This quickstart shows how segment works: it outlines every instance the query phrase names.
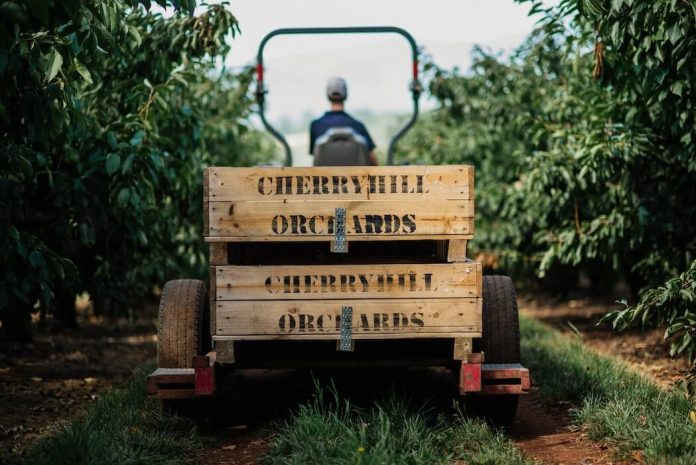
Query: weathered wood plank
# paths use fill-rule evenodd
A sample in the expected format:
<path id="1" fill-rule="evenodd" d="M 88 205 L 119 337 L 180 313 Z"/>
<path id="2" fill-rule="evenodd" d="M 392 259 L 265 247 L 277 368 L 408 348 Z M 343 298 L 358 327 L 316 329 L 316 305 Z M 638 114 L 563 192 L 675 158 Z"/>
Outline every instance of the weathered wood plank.
<path id="1" fill-rule="evenodd" d="M 210 266 L 224 265 L 228 265 L 229 261 L 228 256 L 228 243 L 209 243 L 209 262 Z"/>
<path id="2" fill-rule="evenodd" d="M 234 300 L 307 300 L 397 298 L 455 298 L 480 296 L 478 283 L 481 279 L 481 264 L 474 262 L 467 263 L 437 264 L 326 265 L 314 266 L 228 266 L 216 267 L 216 297 L 217 301 Z"/>
<path id="3" fill-rule="evenodd" d="M 477 298 L 461 298 L 457 299 L 403 299 L 314 301 L 217 301 L 217 313 L 216 336 L 277 336 L 284 337 L 307 336 L 332 339 L 339 335 L 341 306 L 353 307 L 353 337 L 359 339 L 367 335 L 397 334 L 406 338 L 422 333 L 481 333 L 481 323 Z"/>
<path id="4" fill-rule="evenodd" d="M 281 201 L 290 200 L 365 200 L 369 199 L 392 200 L 413 200 L 473 199 L 473 167 L 466 165 L 440 165 L 434 166 L 331 167 L 232 168 L 216 167 L 207 169 L 210 201 L 271 200 Z"/>
<path id="5" fill-rule="evenodd" d="M 234 347 L 234 341 L 224 340 L 216 341 L 214 344 L 217 356 L 217 362 L 225 364 L 231 364 L 235 363 L 236 359 Z"/>
<path id="6" fill-rule="evenodd" d="M 217 308 L 216 303 L 216 290 L 217 286 L 216 283 L 217 275 L 216 270 L 217 266 L 209 266 L 209 287 L 208 294 L 209 304 L 208 308 L 209 316 L 209 322 L 210 334 L 215 334 L 216 316 L 216 312 Z"/>
<path id="7" fill-rule="evenodd" d="M 189 389 L 160 389 L 157 391 L 156 398 L 164 400 L 173 399 L 189 399 L 195 397 L 195 389 L 191 388 Z"/>
<path id="8" fill-rule="evenodd" d="M 210 169 L 205 169 L 203 175 L 203 202 L 204 224 L 204 228 L 203 230 L 205 235 L 209 229 L 209 204 L 210 194 L 209 190 L 210 182 Z"/>
<path id="9" fill-rule="evenodd" d="M 442 261 L 447 261 L 447 256 L 448 240 L 437 240 L 435 245 L 436 253 L 437 258 Z"/>
<path id="10" fill-rule="evenodd" d="M 382 332 L 354 334 L 354 340 L 381 339 L 449 339 L 459 337 L 481 338 L 481 332 L 468 331 L 464 330 L 460 327 L 443 327 L 438 328 L 439 332 L 430 332 L 390 333 Z M 213 340 L 217 341 L 226 340 L 234 341 L 239 340 L 286 340 L 290 339 L 295 340 L 336 340 L 338 334 L 317 333 L 319 334 L 309 333 L 307 334 L 295 334 L 291 336 L 284 334 L 252 335 L 227 335 L 213 336 Z"/>
<path id="11" fill-rule="evenodd" d="M 473 345 L 472 338 L 467 338 L 459 337 L 454 339 L 453 358 L 455 360 L 460 360 L 467 361 L 467 360 L 473 349 Z"/>
<path id="12" fill-rule="evenodd" d="M 463 262 L 467 260 L 466 253 L 467 255 L 467 240 L 460 240 L 454 239 L 449 241 L 447 251 L 447 261 L 451 263 L 458 262 Z"/>
<path id="13" fill-rule="evenodd" d="M 336 206 L 346 208 L 346 235 L 350 238 L 384 236 L 395 238 L 406 236 L 450 235 L 465 236 L 472 234 L 474 209 L 473 202 L 468 200 L 445 200 L 433 203 L 418 201 L 411 202 L 370 200 L 341 202 L 327 201 L 290 201 L 285 203 L 269 202 L 209 202 L 209 236 L 244 237 L 270 237 L 285 241 L 287 237 L 301 237 L 305 240 L 330 240 L 334 233 L 334 218 Z"/>
<path id="14" fill-rule="evenodd" d="M 276 242 L 280 241 L 285 242 L 315 242 L 326 241 L 329 245 L 333 237 L 319 236 L 310 237 L 310 236 L 299 235 L 297 236 L 237 236 L 233 237 L 227 236 L 206 236 L 203 241 L 210 243 L 231 242 Z M 426 240 L 448 240 L 453 237 L 462 238 L 473 239 L 473 234 L 469 234 L 464 236 L 458 235 L 433 234 L 431 235 L 402 235 L 398 236 L 392 235 L 361 235 L 363 236 L 354 235 L 350 237 L 350 242 L 361 241 L 383 241 Z M 471 226 L 473 229 L 473 220 Z"/>

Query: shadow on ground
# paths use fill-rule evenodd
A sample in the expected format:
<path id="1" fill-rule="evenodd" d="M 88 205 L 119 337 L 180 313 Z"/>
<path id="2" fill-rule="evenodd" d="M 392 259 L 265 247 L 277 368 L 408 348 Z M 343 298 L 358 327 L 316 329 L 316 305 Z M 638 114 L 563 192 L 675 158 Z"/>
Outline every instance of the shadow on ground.
<path id="1" fill-rule="evenodd" d="M 419 405 L 424 404 L 433 409 L 449 409 L 455 399 L 456 387 L 454 378 L 449 370 L 441 368 L 400 369 L 350 369 L 313 371 L 301 370 L 240 370 L 228 374 L 223 382 L 223 388 L 213 408 L 213 418 L 218 426 L 235 426 L 260 427 L 272 421 L 284 418 L 302 402 L 310 399 L 317 391 L 317 387 L 335 389 L 343 399 L 348 399 L 356 406 L 367 407 L 374 404 L 376 400 L 395 393 Z"/>

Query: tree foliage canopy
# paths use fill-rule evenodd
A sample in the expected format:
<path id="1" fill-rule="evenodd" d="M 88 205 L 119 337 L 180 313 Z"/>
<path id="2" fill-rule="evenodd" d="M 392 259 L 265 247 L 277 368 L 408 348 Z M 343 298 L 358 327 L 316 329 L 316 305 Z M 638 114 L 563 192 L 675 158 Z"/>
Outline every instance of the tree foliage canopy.
<path id="1" fill-rule="evenodd" d="M 687 199 L 696 199 L 696 156 L 693 87 L 696 77 L 696 24 L 693 4 L 687 2 L 565 1 L 548 10 L 539 2 L 529 2 L 533 13 L 542 15 L 538 29 L 508 62 L 477 48 L 470 73 L 432 68 L 430 91 L 441 105 L 411 136 L 403 154 L 414 161 L 439 163 L 472 162 L 477 168 L 478 248 L 497 252 L 503 266 L 538 269 L 542 274 L 559 264 L 621 272 L 640 288 L 683 270 L 694 257 L 696 209 Z"/>
<path id="2" fill-rule="evenodd" d="M 199 16 L 192 16 L 193 1 L 171 2 L 180 10 L 168 18 L 149 11 L 150 1 L 103 0 L 43 2 L 27 1 L 0 1 L 0 88 L 0 207 L 3 213 L 0 223 L 0 317 L 61 301 L 71 302 L 76 292 L 88 291 L 97 302 L 117 310 L 127 309 L 135 299 L 174 273 L 201 274 L 205 260 L 200 238 L 202 169 L 209 164 L 247 164 L 270 152 L 261 138 L 245 122 L 251 106 L 248 89 L 252 77 L 249 70 L 233 76 L 215 71 L 215 60 L 230 51 L 226 39 L 238 32 L 237 19 L 222 5 L 207 6 Z"/>
<path id="3" fill-rule="evenodd" d="M 430 64 L 430 93 L 439 101 L 439 108 L 421 123 L 403 146 L 401 156 L 416 163 L 473 163 L 477 169 L 477 238 L 473 245 L 495 259 L 490 262 L 519 275 L 535 273 L 572 285 L 572 276 L 584 271 L 595 288 L 609 286 L 618 278 L 624 277 L 635 293 L 677 275 L 691 265 L 696 257 L 696 7 L 695 1 L 659 0 L 648 2 L 629 0 L 564 0 L 550 9 L 539 1 L 524 1 L 540 19 L 536 32 L 507 60 L 480 49 L 475 50 L 472 68 L 469 72 L 447 71 Z M 651 322 L 672 322 L 673 318 L 662 313 L 673 304 L 694 316 L 694 301 L 683 293 L 670 294 L 670 305 L 653 306 L 658 291 L 650 291 L 639 308 L 619 316 L 624 327 L 651 308 Z"/>

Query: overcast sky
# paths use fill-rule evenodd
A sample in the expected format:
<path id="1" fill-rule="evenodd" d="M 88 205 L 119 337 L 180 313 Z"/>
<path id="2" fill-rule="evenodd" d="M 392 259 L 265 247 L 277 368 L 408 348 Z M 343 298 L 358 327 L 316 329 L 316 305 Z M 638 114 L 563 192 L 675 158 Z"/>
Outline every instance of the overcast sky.
<path id="1" fill-rule="evenodd" d="M 254 62 L 259 43 L 268 32 L 282 27 L 322 26 L 394 25 L 408 30 L 425 52 L 429 53 L 440 66 L 468 68 L 472 45 L 478 44 L 497 50 L 509 51 L 520 43 L 532 30 L 535 20 L 527 16 L 528 6 L 515 3 L 510 0 L 230 0 L 230 8 L 240 21 L 242 32 L 233 42 L 227 66 L 238 66 Z M 344 76 L 349 82 L 348 109 L 381 112 L 407 112 L 412 107 L 408 87 L 410 79 L 410 52 L 405 40 L 396 35 L 282 36 L 273 38 L 265 48 L 266 79 L 268 90 L 268 118 L 276 122 L 283 118 L 296 119 L 306 114 L 319 114 L 327 108 L 324 90 L 326 80 L 332 76 Z"/>

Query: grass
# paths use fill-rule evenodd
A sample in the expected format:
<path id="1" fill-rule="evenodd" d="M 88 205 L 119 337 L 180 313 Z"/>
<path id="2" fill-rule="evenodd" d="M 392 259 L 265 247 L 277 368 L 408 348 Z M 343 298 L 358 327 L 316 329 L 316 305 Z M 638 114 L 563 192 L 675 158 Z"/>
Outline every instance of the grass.
<path id="1" fill-rule="evenodd" d="M 394 393 L 362 409 L 336 394 L 335 389 L 318 388 L 315 397 L 297 408 L 290 418 L 273 429 L 264 461 L 270 465 L 319 464 L 443 464 L 447 463 L 525 465 L 531 464 L 503 434 L 480 420 L 465 417 L 454 403 L 450 409 L 424 407 L 422 401 L 412 403 Z M 569 339 L 533 319 L 521 318 L 523 362 L 530 369 L 543 399 L 549 402 L 570 401 L 575 406 L 571 411 L 574 422 L 592 438 L 610 443 L 620 458 L 638 457 L 643 463 L 666 465 L 696 464 L 696 425 L 689 417 L 696 407 L 685 395 L 677 391 L 665 391 L 623 364 L 583 347 L 579 339 Z M 190 462 L 191 453 L 204 447 L 205 440 L 190 421 L 162 414 L 157 403 L 146 398 L 144 386 L 146 371 L 142 370 L 124 388 L 112 390 L 97 401 L 74 422 L 58 427 L 34 446 L 26 460 L 27 465 L 156 464 L 176 465 Z"/>
<path id="2" fill-rule="evenodd" d="M 491 429 L 484 421 L 466 418 L 455 408 L 447 414 L 430 410 L 420 405 L 414 405 L 394 394 L 366 409 L 359 408 L 337 395 L 335 390 L 318 388 L 313 400 L 300 406 L 294 415 L 286 422 L 277 426 L 263 462 L 272 465 L 338 464 L 385 465 L 465 463 L 471 465 L 482 464 L 531 465 L 531 461 L 523 457 L 516 447 L 499 432 Z"/>
<path id="3" fill-rule="evenodd" d="M 624 364 L 603 356 L 583 347 L 579 340 L 568 339 L 537 321 L 524 317 L 521 321 L 523 360 L 532 373 L 535 384 L 539 385 L 542 397 L 548 401 L 571 401 L 575 406 L 572 413 L 575 422 L 587 432 L 591 439 L 608 441 L 615 449 L 620 458 L 628 458 L 637 453 L 645 463 L 664 464 L 696 464 L 696 425 L 690 419 L 689 415 L 696 407 L 685 395 L 677 391 L 664 391 L 648 379 L 627 368 Z"/>
<path id="4" fill-rule="evenodd" d="M 147 399 L 145 389 L 146 370 L 141 370 L 124 388 L 111 390 L 93 404 L 86 413 L 70 424 L 59 426 L 46 437 L 42 439 L 30 450 L 25 463 L 29 465 L 134 465 L 141 464 L 176 465 L 190 462 L 190 453 L 203 447 L 203 442 L 192 423 L 182 418 L 161 414 L 158 402 Z"/>

